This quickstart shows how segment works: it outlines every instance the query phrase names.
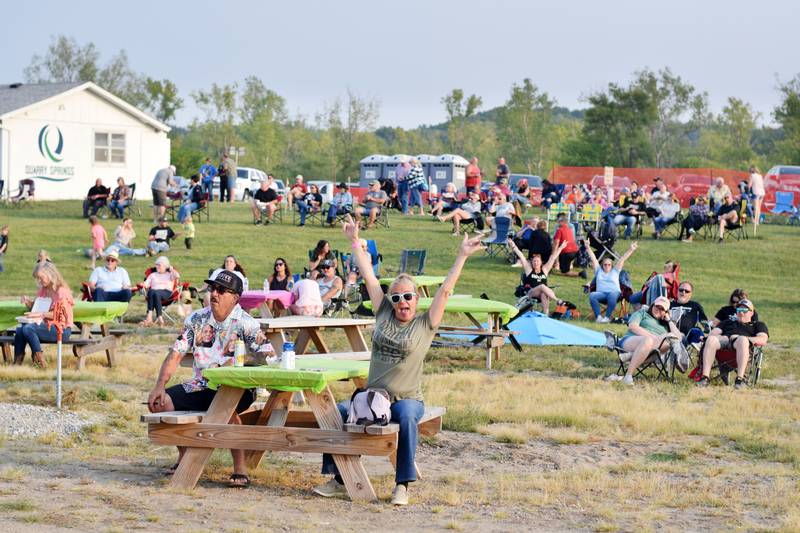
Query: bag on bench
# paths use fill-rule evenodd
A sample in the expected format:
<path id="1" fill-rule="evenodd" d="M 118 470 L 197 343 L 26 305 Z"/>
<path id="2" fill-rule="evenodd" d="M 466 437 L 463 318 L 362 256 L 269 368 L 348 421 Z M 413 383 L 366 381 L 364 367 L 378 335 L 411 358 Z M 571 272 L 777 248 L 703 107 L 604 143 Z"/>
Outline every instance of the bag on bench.
<path id="1" fill-rule="evenodd" d="M 357 389 L 352 395 L 348 412 L 347 424 L 371 425 L 375 424 L 383 426 L 387 425 L 391 418 L 391 403 L 388 392 L 383 389 L 366 389 L 368 390 Z"/>

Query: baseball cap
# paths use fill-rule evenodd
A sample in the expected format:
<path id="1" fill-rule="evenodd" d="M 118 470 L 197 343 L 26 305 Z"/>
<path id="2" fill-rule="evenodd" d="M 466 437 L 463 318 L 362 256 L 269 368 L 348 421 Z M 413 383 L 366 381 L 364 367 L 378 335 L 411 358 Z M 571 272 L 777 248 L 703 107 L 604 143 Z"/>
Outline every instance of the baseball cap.
<path id="1" fill-rule="evenodd" d="M 332 267 L 333 266 L 333 262 L 327 258 L 319 263 L 320 268 Z"/>
<path id="2" fill-rule="evenodd" d="M 380 185 L 380 182 L 377 180 L 372 180 L 370 183 L 371 187 L 373 185 Z"/>
<path id="3" fill-rule="evenodd" d="M 750 311 L 754 311 L 754 306 L 752 302 L 750 300 L 746 299 L 741 299 L 743 300 L 739 300 L 735 307 L 747 307 Z"/>
<path id="4" fill-rule="evenodd" d="M 163 216 L 158 218 L 158 222 L 167 222 L 167 218 Z"/>
<path id="5" fill-rule="evenodd" d="M 203 281 L 210 286 L 218 286 L 232 291 L 238 295 L 241 295 L 243 291 L 243 284 L 241 278 L 234 272 L 227 270 L 221 270 L 214 276 Z"/>
<path id="6" fill-rule="evenodd" d="M 295 180 L 299 180 L 303 179 L 303 176 L 300 174 L 298 174 L 295 178 Z"/>
<path id="7" fill-rule="evenodd" d="M 337 188 L 342 189 L 348 189 L 348 185 L 346 183 L 342 182 L 340 182 L 337 187 Z"/>
<path id="8" fill-rule="evenodd" d="M 665 310 L 669 310 L 670 306 L 670 302 L 669 301 L 666 297 L 660 296 L 653 301 L 652 307 L 653 306 L 654 307 L 658 306 Z"/>

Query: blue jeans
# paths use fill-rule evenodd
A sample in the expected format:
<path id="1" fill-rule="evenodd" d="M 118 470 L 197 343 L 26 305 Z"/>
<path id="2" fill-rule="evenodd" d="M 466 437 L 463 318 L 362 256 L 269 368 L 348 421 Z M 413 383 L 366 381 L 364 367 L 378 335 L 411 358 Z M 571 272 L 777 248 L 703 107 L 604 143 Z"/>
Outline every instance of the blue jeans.
<path id="1" fill-rule="evenodd" d="M 200 207 L 198 203 L 191 202 L 189 203 L 185 203 L 181 205 L 179 210 L 178 217 L 178 221 L 182 223 L 186 217 L 195 211 Z"/>
<path id="2" fill-rule="evenodd" d="M 399 181 L 397 184 L 397 192 L 401 208 L 402 213 L 408 213 L 408 192 L 409 190 L 406 181 Z"/>
<path id="3" fill-rule="evenodd" d="M 638 305 L 642 303 L 643 299 L 643 291 L 637 291 L 630 296 L 629 301 L 630 303 L 634 305 Z"/>
<path id="4" fill-rule="evenodd" d="M 673 221 L 675 217 L 656 216 L 653 220 L 656 232 L 661 233 L 669 224 L 669 223 Z"/>
<path id="5" fill-rule="evenodd" d="M 421 189 L 418 187 L 414 187 L 409 189 L 410 195 L 410 200 L 408 206 L 412 207 L 416 206 L 423 207 L 422 199 L 421 194 Z"/>
<path id="6" fill-rule="evenodd" d="M 53 343 L 57 341 L 57 336 L 56 329 L 54 325 L 49 328 L 43 323 L 37 324 L 30 323 L 18 326 L 15 333 L 14 340 L 14 352 L 15 356 L 24 355 L 26 345 L 29 345 L 33 353 L 42 351 L 41 342 L 46 342 Z M 68 341 L 71 332 L 71 328 L 64 328 L 62 336 L 62 341 Z"/>
<path id="7" fill-rule="evenodd" d="M 342 215 L 347 213 L 350 211 L 345 207 L 338 207 L 335 205 L 330 205 L 327 215 L 327 221 L 330 225 L 335 220 L 337 215 Z"/>
<path id="8" fill-rule="evenodd" d="M 169 244 L 165 241 L 161 242 L 153 241 L 148 241 L 147 248 L 152 252 L 150 253 L 156 254 L 170 250 Z"/>
<path id="9" fill-rule="evenodd" d="M 202 183 L 202 187 L 204 192 L 207 195 L 208 201 L 213 201 L 213 193 L 212 195 L 213 187 L 213 180 L 204 181 Z"/>
<path id="10" fill-rule="evenodd" d="M 311 208 L 305 200 L 300 199 L 295 201 L 297 206 L 300 217 L 300 225 L 304 225 L 308 213 Z"/>
<path id="11" fill-rule="evenodd" d="M 111 250 L 116 250 L 120 256 L 128 255 L 133 256 L 142 256 L 146 255 L 146 249 L 143 248 L 135 249 L 125 246 L 118 242 L 114 242 L 112 245 L 107 248 L 103 253 L 107 255 Z"/>
<path id="12" fill-rule="evenodd" d="M 424 413 L 424 403 L 417 400 L 399 400 L 391 404 L 391 421 L 399 424 L 399 428 L 395 482 L 399 483 L 416 481 L 415 456 L 418 439 L 418 423 Z M 339 473 L 331 455 L 323 453 L 322 473 L 335 475 Z M 349 402 L 342 402 L 337 405 L 342 418 L 346 422 Z"/>
<path id="13" fill-rule="evenodd" d="M 116 201 L 118 200 L 112 200 L 110 203 L 110 208 L 112 215 L 117 218 L 124 219 L 124 209 L 128 204 L 127 200 Z"/>
<path id="14" fill-rule="evenodd" d="M 164 289 L 165 290 L 148 290 L 146 298 L 147 300 L 147 312 L 154 311 L 156 318 L 162 316 L 162 307 L 164 303 L 168 301 L 172 295 L 172 291 Z"/>
<path id="15" fill-rule="evenodd" d="M 618 226 L 625 223 L 626 228 L 624 234 L 624 238 L 631 238 L 632 230 L 636 223 L 636 217 L 631 215 L 617 214 L 613 219 L 614 224 Z"/>
<path id="16" fill-rule="evenodd" d="M 609 292 L 600 292 L 597 291 L 590 293 L 589 298 L 591 307 L 596 317 L 602 316 L 601 315 L 600 303 L 606 303 L 607 307 L 605 315 L 609 319 L 613 313 L 617 303 L 621 295 L 621 293 L 617 291 Z"/>
<path id="17" fill-rule="evenodd" d="M 93 297 L 94 301 L 99 302 L 111 301 L 120 302 L 130 302 L 132 295 L 131 289 L 122 289 L 118 291 L 107 291 L 100 288 L 95 288 Z"/>

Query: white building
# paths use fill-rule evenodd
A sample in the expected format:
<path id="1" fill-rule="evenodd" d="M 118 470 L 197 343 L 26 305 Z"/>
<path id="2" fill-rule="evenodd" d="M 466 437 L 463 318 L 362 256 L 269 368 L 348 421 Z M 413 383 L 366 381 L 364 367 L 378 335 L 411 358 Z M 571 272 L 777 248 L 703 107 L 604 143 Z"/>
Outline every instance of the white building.
<path id="1" fill-rule="evenodd" d="M 79 199 L 84 197 L 97 178 L 102 179 L 104 185 L 113 189 L 117 178 L 122 176 L 128 184 L 136 183 L 136 199 L 145 199 L 151 196 L 150 184 L 157 171 L 169 165 L 170 153 L 169 127 L 93 83 L 15 84 L 0 86 L 0 180 L 4 180 L 6 191 L 17 188 L 20 179 L 31 178 L 35 181 L 36 199 Z"/>

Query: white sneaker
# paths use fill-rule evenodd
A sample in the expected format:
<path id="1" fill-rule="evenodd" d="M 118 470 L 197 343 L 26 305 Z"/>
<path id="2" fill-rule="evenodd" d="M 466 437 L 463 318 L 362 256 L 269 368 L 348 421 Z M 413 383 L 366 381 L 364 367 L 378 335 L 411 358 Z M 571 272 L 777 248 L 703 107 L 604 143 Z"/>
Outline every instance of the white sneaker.
<path id="1" fill-rule="evenodd" d="M 692 235 L 696 233 L 696 230 L 692 228 L 688 228 L 690 229 L 688 231 L 690 235 Z"/>
<path id="2" fill-rule="evenodd" d="M 623 377 L 621 382 L 624 384 L 633 386 L 634 382 L 632 376 L 626 375 Z"/>
<path id="3" fill-rule="evenodd" d="M 408 496 L 407 487 L 401 484 L 397 484 L 393 492 L 391 500 L 391 504 L 397 506 L 404 506 L 408 504 Z"/>
<path id="4" fill-rule="evenodd" d="M 607 317 L 600 315 L 602 316 L 597 317 L 596 320 L 597 323 L 610 323 L 610 319 Z"/>
<path id="5" fill-rule="evenodd" d="M 511 265 L 512 268 L 522 268 L 522 263 L 518 261 Z"/>
<path id="6" fill-rule="evenodd" d="M 335 478 L 332 478 L 324 484 L 318 486 L 313 489 L 313 492 L 321 496 L 328 498 L 336 496 L 346 496 L 347 492 L 344 484 L 338 483 Z"/>

